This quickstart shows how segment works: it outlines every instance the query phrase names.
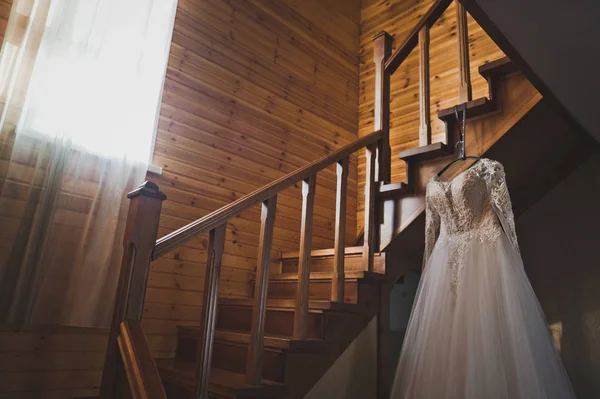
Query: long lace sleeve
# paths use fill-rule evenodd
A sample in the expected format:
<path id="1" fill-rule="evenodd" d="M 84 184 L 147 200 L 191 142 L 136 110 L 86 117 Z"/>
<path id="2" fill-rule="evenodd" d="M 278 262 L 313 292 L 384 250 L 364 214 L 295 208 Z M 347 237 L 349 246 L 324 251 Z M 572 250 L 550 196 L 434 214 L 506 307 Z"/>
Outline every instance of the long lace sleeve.
<path id="1" fill-rule="evenodd" d="M 504 168 L 500 163 L 494 162 L 490 172 L 490 194 L 491 202 L 498 217 L 505 233 L 516 251 L 520 253 L 516 232 L 514 218 L 511 201 L 506 183 Z"/>
<path id="2" fill-rule="evenodd" d="M 440 232 L 440 219 L 439 215 L 435 209 L 430 202 L 429 195 L 426 195 L 426 208 L 425 235 L 425 249 L 423 263 L 423 267 L 425 267 L 427 263 L 432 252 Z"/>

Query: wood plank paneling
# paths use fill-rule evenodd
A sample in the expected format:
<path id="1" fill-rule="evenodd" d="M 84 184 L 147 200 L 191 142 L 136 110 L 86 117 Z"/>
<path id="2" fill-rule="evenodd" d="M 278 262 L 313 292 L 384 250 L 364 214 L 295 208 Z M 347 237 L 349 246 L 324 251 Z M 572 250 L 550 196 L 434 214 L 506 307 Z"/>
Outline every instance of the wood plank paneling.
<path id="1" fill-rule="evenodd" d="M 393 0 L 385 2 L 363 1 L 361 13 L 360 54 L 359 122 L 359 137 L 373 132 L 373 116 L 375 84 L 372 37 L 383 29 L 394 37 L 394 48 L 403 41 L 432 4 L 432 0 Z M 438 110 L 457 105 L 459 80 L 458 67 L 458 44 L 457 40 L 456 7 L 454 2 L 430 29 L 430 60 L 431 126 L 432 142 L 443 141 L 444 124 L 436 117 Z M 391 111 L 390 134 L 392 161 L 392 182 L 400 182 L 406 179 L 405 165 L 398 157 L 399 151 L 419 146 L 419 52 L 417 47 L 391 77 Z M 503 53 L 472 18 L 468 15 L 470 69 L 472 82 L 473 98 L 487 96 L 487 82 L 478 74 L 478 66 L 502 57 Z M 358 187 L 362 187 L 365 180 L 365 161 L 364 154 L 359 154 Z M 357 229 L 362 230 L 363 221 L 364 199 L 358 196 Z"/>
<path id="2" fill-rule="evenodd" d="M 97 394 L 106 346 L 107 330 L 62 327 L 58 328 L 12 331 L 0 330 L 0 398 L 14 399 L 27 398 L 71 398 L 77 396 L 91 396 Z"/>
<path id="3" fill-rule="evenodd" d="M 148 175 L 167 196 L 160 219 L 159 236 L 166 234 L 356 139 L 358 134 L 358 102 L 360 1 L 314 0 L 179 0 L 160 112 L 153 163 L 165 170 L 162 176 Z M 65 398 L 96 395 L 108 332 L 89 333 L 82 330 L 47 332 L 0 332 L 0 398 Z M 153 353 L 160 357 L 171 357 L 175 347 L 175 326 L 180 325 L 197 325 L 200 320 L 207 254 L 207 236 L 200 236 L 151 265 L 144 315 L 143 326 Z M 219 290 L 221 296 L 252 297 L 250 281 L 255 271 L 260 229 L 260 210 L 257 206 L 228 221 Z M 314 248 L 332 248 L 335 234 L 336 164 L 317 176 L 312 244 Z M 271 257 L 276 260 L 282 251 L 299 250 L 301 202 L 301 184 L 279 194 Z M 83 176 L 90 181 L 90 190 L 79 192 L 62 204 L 57 216 L 57 231 L 75 237 L 80 233 L 91 205 L 93 188 L 101 176 Z M 30 211 L 24 202 L 22 183 L 10 181 L 14 194 L 10 204 L 12 213 L 0 212 L 0 246 L 10 246 L 16 227 L 16 217 Z M 347 239 L 351 243 L 355 238 L 356 224 L 358 156 L 349 157 Z M 11 0 L 0 0 L 0 32 L 3 36 L 10 11 Z M 33 171 L 30 160 L 23 159 L 24 172 Z M 0 153 L 0 171 L 9 155 Z M 65 183 L 74 177 L 68 172 Z"/>
<path id="4" fill-rule="evenodd" d="M 358 68 L 360 1 L 312 0 L 259 0 L 237 1 L 207 0 L 179 0 L 166 78 L 153 163 L 163 168 L 163 176 L 148 175 L 169 198 L 163 203 L 159 236 L 166 234 L 356 139 L 358 134 Z M 194 239 L 151 265 L 144 321 L 145 332 L 161 339 L 154 340 L 154 350 L 173 349 L 175 325 L 199 323 L 207 252 L 207 236 Z M 256 268 L 260 228 L 260 207 L 256 206 L 228 222 L 219 290 L 220 296 L 251 297 L 251 280 Z M 316 249 L 333 247 L 335 229 L 336 171 L 333 165 L 317 177 L 312 244 Z M 301 184 L 279 194 L 271 256 L 275 260 L 281 251 L 298 250 L 302 201 Z M 352 242 L 356 237 L 357 177 L 357 154 L 350 158 L 348 192 L 347 241 Z"/>

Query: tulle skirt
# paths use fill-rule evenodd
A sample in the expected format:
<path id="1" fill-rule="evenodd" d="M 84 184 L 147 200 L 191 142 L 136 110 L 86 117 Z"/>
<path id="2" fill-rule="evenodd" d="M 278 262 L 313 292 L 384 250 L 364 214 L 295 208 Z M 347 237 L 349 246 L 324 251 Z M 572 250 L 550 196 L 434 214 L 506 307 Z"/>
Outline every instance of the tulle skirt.
<path id="1" fill-rule="evenodd" d="M 542 310 L 525 273 L 520 256 L 503 233 L 494 244 L 482 243 L 476 238 L 466 247 L 455 295 L 450 288 L 454 275 L 448 263 L 449 255 L 447 241 L 438 241 L 425 267 L 417 293 L 402 349 L 391 395 L 391 399 L 426 399 L 430 398 L 483 399 L 508 398 L 512 399 L 575 398 L 559 355 L 554 347 Z"/>

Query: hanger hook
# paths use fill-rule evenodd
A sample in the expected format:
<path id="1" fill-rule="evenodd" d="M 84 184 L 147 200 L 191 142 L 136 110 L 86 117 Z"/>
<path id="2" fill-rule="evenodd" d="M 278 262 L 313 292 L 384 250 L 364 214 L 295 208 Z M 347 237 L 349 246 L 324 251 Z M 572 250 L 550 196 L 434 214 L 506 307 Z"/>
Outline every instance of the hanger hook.
<path id="1" fill-rule="evenodd" d="M 464 158 L 466 155 L 465 135 L 466 127 L 466 120 L 467 102 L 460 105 L 462 108 L 462 119 L 459 112 L 459 104 L 454 106 L 454 110 L 457 123 L 459 128 L 460 139 L 455 145 L 455 149 L 460 143 L 461 149 L 459 154 L 459 158 Z"/>

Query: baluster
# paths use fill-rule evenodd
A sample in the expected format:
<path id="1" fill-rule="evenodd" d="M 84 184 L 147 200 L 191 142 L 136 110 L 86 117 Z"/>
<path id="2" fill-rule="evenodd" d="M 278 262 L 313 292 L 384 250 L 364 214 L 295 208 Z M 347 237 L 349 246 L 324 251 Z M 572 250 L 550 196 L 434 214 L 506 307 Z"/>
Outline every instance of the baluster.
<path id="1" fill-rule="evenodd" d="M 302 340 L 307 338 L 308 318 L 309 292 L 310 270 L 312 235 L 313 214 L 316 183 L 316 174 L 302 182 L 303 203 L 302 207 L 301 224 L 298 274 L 297 293 L 295 308 L 294 328 L 293 335 L 294 339 Z"/>
<path id="2" fill-rule="evenodd" d="M 206 267 L 201 319 L 201 326 L 202 330 L 201 337 L 197 350 L 196 395 L 197 399 L 208 399 L 208 385 L 210 373 L 214 335 L 217 316 L 217 306 L 219 286 L 221 263 L 224 246 L 226 227 L 225 223 L 209 231 L 208 256 Z"/>
<path id="3" fill-rule="evenodd" d="M 387 32 L 383 31 L 373 37 L 374 43 L 375 83 L 374 114 L 374 131 L 383 130 L 383 139 L 380 140 L 377 155 L 377 167 L 375 180 L 379 182 L 385 182 L 389 183 L 391 178 L 391 153 L 389 136 L 390 116 L 390 74 L 384 67 L 385 63 L 392 53 L 392 38 Z"/>
<path id="4" fill-rule="evenodd" d="M 429 26 L 426 24 L 420 29 L 418 38 L 419 46 L 419 54 L 420 66 L 419 70 L 420 82 L 420 117 L 419 140 L 419 146 L 425 146 L 431 144 L 430 104 L 430 79 L 429 56 Z"/>
<path id="5" fill-rule="evenodd" d="M 349 163 L 349 158 L 345 158 L 337 164 L 337 180 L 336 203 L 335 237 L 334 248 L 334 260 L 332 280 L 332 289 L 331 300 L 335 302 L 344 303 L 345 273 L 345 245 L 346 223 L 346 212 Z"/>
<path id="6" fill-rule="evenodd" d="M 375 221 L 376 223 L 375 192 L 376 188 L 375 183 L 375 152 L 377 147 L 377 143 L 369 145 L 366 149 L 366 174 L 365 189 L 364 226 L 364 231 L 363 264 L 367 264 L 367 271 L 373 271 L 374 254 L 376 245 L 376 239 L 377 231 Z"/>
<path id="7" fill-rule="evenodd" d="M 472 91 L 470 73 L 469 48 L 468 27 L 468 22 L 466 9 L 458 2 L 456 2 L 457 30 L 459 61 L 459 103 L 465 103 L 472 100 Z"/>
<path id="8" fill-rule="evenodd" d="M 109 333 L 102 378 L 100 389 L 100 397 L 106 399 L 118 397 L 123 390 L 124 376 L 123 364 L 119 352 L 117 339 L 120 333 L 120 326 L 123 321 L 129 320 L 140 321 L 142 317 L 148 275 L 151 257 L 157 238 L 158 226 L 162 204 L 166 197 L 155 183 L 147 181 L 137 189 L 128 194 L 130 201 L 123 243 L 124 249 L 115 302 L 113 316 Z"/>
<path id="9" fill-rule="evenodd" d="M 269 275 L 269 270 L 271 255 L 271 250 L 276 209 L 277 196 L 275 195 L 262 203 L 261 220 L 261 227 L 259 239 L 258 256 L 254 294 L 251 335 L 246 367 L 246 380 L 249 385 L 260 385 L 262 373 L 264 356 L 264 327 L 266 315 L 267 292 Z"/>

